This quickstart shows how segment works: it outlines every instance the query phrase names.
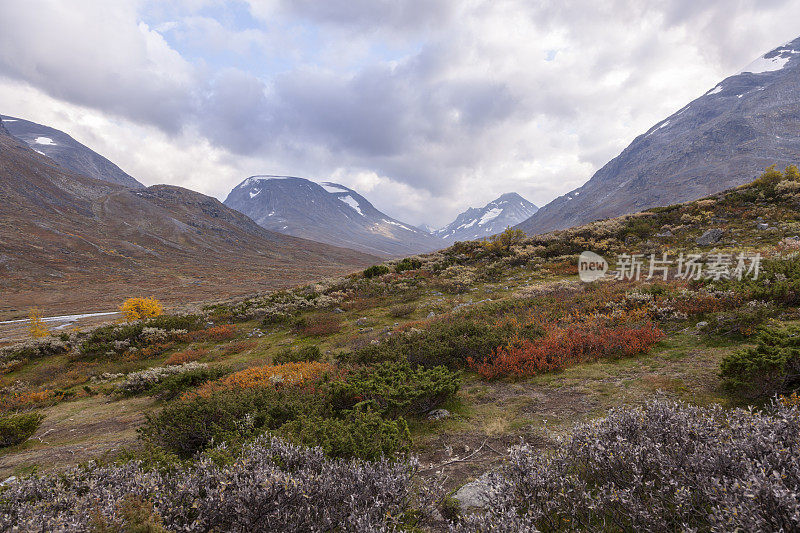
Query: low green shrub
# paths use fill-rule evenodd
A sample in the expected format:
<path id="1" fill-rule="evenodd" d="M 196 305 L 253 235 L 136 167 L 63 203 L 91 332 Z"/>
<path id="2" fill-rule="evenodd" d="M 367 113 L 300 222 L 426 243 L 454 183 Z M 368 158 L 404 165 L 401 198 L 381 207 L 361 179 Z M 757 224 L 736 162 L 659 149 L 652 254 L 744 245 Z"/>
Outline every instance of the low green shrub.
<path id="1" fill-rule="evenodd" d="M 416 270 L 422 268 L 422 261 L 416 258 L 405 258 L 396 264 L 395 271 L 398 273 L 405 271 L 412 270 Z"/>
<path id="2" fill-rule="evenodd" d="M 441 366 L 428 369 L 421 367 L 414 368 L 406 361 L 388 362 L 356 370 L 342 379 L 330 382 L 327 386 L 328 400 L 334 409 L 345 410 L 361 407 L 368 407 L 388 418 L 423 415 L 454 396 L 460 387 L 460 375 Z"/>
<path id="3" fill-rule="evenodd" d="M 133 348 L 138 348 L 165 341 L 170 332 L 183 331 L 195 331 L 200 329 L 205 325 L 202 317 L 194 315 L 163 315 L 153 318 L 122 325 L 109 325 L 95 329 L 85 338 L 78 348 L 78 357 L 82 359 L 94 359 L 102 357 L 110 353 L 120 353 Z"/>
<path id="4" fill-rule="evenodd" d="M 393 458 L 408 451 L 411 443 L 410 435 L 407 424 L 403 419 L 387 420 L 371 410 L 348 411 L 343 418 L 323 418 L 317 415 L 303 416 L 284 425 L 278 433 L 298 444 L 321 448 L 327 456 L 335 458 L 377 460 L 382 457 Z"/>
<path id="5" fill-rule="evenodd" d="M 369 267 L 363 271 L 363 277 L 368 279 L 371 278 L 389 273 L 389 268 L 384 265 L 374 265 Z"/>
<path id="6" fill-rule="evenodd" d="M 25 413 L 21 414 L 14 414 L 0 417 L 0 448 L 16 445 L 24 442 L 33 435 L 40 425 L 45 416 L 38 413 Z"/>
<path id="7" fill-rule="evenodd" d="M 190 457 L 213 442 L 247 437 L 268 429 L 276 429 L 303 414 L 319 412 L 319 398 L 302 391 L 288 388 L 280 389 L 267 387 L 220 392 L 208 397 L 199 396 L 175 401 L 156 414 L 148 415 L 144 425 L 139 431 L 142 438 L 165 448 L 181 457 Z"/>
<path id="8" fill-rule="evenodd" d="M 727 388 L 751 397 L 770 396 L 779 393 L 786 393 L 796 390 L 800 387 L 800 326 L 791 325 L 789 326 L 775 326 L 762 329 L 758 334 L 756 346 L 735 352 L 725 357 L 721 363 L 721 374 Z"/>
<path id="9" fill-rule="evenodd" d="M 0 350 L 0 361 L 25 360 L 34 360 L 56 355 L 60 355 L 66 353 L 72 348 L 68 337 L 66 341 L 60 338 L 55 338 L 51 337 L 45 339 L 25 342 L 25 343 Z"/>
<path id="10" fill-rule="evenodd" d="M 445 366 L 449 368 L 464 368 L 468 358 L 482 359 L 495 348 L 504 344 L 509 334 L 506 329 L 475 321 L 460 320 L 456 322 L 441 321 L 432 323 L 425 330 L 410 330 L 392 336 L 377 344 L 371 344 L 356 350 L 351 354 L 343 357 L 359 364 L 367 364 L 385 361 L 395 361 L 406 360 L 415 365 L 422 365 L 426 367 Z"/>
<path id="11" fill-rule="evenodd" d="M 202 368 L 172 375 L 166 377 L 147 391 L 148 394 L 167 400 L 176 398 L 185 392 L 193 389 L 207 382 L 218 379 L 230 373 L 228 368 L 215 367 L 213 368 Z"/>
<path id="12" fill-rule="evenodd" d="M 707 320 L 707 325 L 702 328 L 702 332 L 719 335 L 735 335 L 748 337 L 757 332 L 757 328 L 780 314 L 781 309 L 772 302 L 765 302 L 753 301 L 740 307 L 727 311 L 720 312 Z"/>
<path id="13" fill-rule="evenodd" d="M 322 355 L 318 346 L 314 345 L 301 347 L 295 350 L 287 347 L 274 356 L 273 360 L 273 364 L 281 364 L 293 362 L 302 362 L 319 361 Z"/>
<path id="14" fill-rule="evenodd" d="M 731 290 L 744 295 L 745 299 L 768 301 L 786 305 L 800 305 L 800 256 L 785 259 L 775 259 L 765 260 L 761 262 L 758 278 L 753 280 L 753 274 L 743 275 L 741 280 L 735 278 L 727 280 L 714 281 L 713 284 L 716 288 L 724 290 Z"/>

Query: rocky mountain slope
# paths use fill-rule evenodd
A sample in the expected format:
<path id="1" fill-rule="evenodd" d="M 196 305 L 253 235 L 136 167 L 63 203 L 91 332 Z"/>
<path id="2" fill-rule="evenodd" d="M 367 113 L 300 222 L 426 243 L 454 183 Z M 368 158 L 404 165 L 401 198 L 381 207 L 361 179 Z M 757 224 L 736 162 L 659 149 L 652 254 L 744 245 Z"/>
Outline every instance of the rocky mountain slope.
<path id="1" fill-rule="evenodd" d="M 242 214 L 228 208 L 215 199 L 178 187 L 162 185 L 137 190 L 67 172 L 0 128 L 0 243 L 0 317 L 13 318 L 27 314 L 28 307 L 39 306 L 46 313 L 80 312 L 113 309 L 125 296 L 154 295 L 169 303 L 194 301 L 286 286 L 332 274 L 350 271 L 375 262 L 373 256 L 267 231 Z"/>
<path id="2" fill-rule="evenodd" d="M 441 240 L 411 225 L 400 222 L 379 211 L 362 196 L 347 187 L 333 183 L 318 184 L 307 179 L 296 177 L 266 175 L 249 177 L 230 192 L 224 204 L 249 216 L 265 229 L 386 257 L 406 255 L 441 248 L 443 244 Z"/>
<path id="3" fill-rule="evenodd" d="M 9 134 L 22 141 L 35 151 L 46 156 L 68 171 L 92 178 L 117 184 L 132 188 L 143 188 L 144 186 L 109 160 L 77 141 L 67 134 L 59 130 L 15 117 L 0 115 L 0 119 Z"/>
<path id="4" fill-rule="evenodd" d="M 536 234 L 658 206 L 691 200 L 749 182 L 767 166 L 776 163 L 780 167 L 800 160 L 800 37 L 767 53 L 737 74 L 726 79 L 702 96 L 635 139 L 623 152 L 598 171 L 585 185 L 554 200 L 518 226 L 529 234 Z"/>
<path id="5" fill-rule="evenodd" d="M 527 219 L 538 211 L 538 207 L 516 193 L 507 193 L 481 208 L 470 208 L 459 214 L 455 220 L 446 226 L 433 233 L 449 242 L 481 239 L 501 232 L 510 226 L 514 226 Z"/>

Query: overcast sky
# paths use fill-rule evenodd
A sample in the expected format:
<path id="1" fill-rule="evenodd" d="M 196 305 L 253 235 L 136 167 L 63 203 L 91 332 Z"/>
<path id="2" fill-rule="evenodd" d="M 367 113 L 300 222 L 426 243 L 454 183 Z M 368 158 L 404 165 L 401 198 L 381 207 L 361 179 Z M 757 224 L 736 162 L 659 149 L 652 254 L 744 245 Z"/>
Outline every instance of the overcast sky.
<path id="1" fill-rule="evenodd" d="M 638 135 L 770 49 L 800 35 L 800 3 L 796 0 L 277 0 L 216 2 L 203 0 L 0 0 L 0 111 L 62 129 L 110 159 L 145 184 L 172 183 L 224 199 L 230 189 L 252 174 L 292 174 L 319 181 L 333 180 L 355 188 L 387 214 L 408 222 L 444 225 L 467 207 L 480 205 L 513 190 L 540 205 L 580 185 Z"/>

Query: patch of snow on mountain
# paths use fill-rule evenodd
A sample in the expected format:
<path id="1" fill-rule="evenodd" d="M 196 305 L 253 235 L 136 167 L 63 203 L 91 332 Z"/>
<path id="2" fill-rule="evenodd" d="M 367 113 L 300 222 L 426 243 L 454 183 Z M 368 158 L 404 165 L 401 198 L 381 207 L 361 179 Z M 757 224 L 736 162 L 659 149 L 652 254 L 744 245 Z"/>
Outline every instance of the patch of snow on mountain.
<path id="1" fill-rule="evenodd" d="M 3 123 L 4 122 L 15 122 L 18 120 L 16 119 L 1 119 Z"/>
<path id="2" fill-rule="evenodd" d="M 723 89 L 722 85 L 719 85 L 707 93 L 707 95 L 711 95 L 720 93 Z"/>
<path id="3" fill-rule="evenodd" d="M 364 216 L 357 201 L 348 195 L 339 198 L 339 200 L 346 204 L 358 212 L 359 215 Z"/>
<path id="4" fill-rule="evenodd" d="M 410 231 L 414 231 L 413 229 L 400 223 L 391 220 L 383 219 L 381 219 L 385 222 L 392 225 L 398 226 Z"/>
<path id="5" fill-rule="evenodd" d="M 483 225 L 495 219 L 502 214 L 503 210 L 499 208 L 493 208 L 482 216 L 477 225 Z"/>
<path id="6" fill-rule="evenodd" d="M 44 145 L 50 145 L 54 146 L 57 144 L 50 138 L 41 136 L 36 138 L 34 142 L 37 144 Z"/>
<path id="7" fill-rule="evenodd" d="M 256 197 L 257 196 L 262 192 L 261 189 L 255 189 L 257 190 L 250 191 L 249 195 L 251 199 Z"/>
<path id="8" fill-rule="evenodd" d="M 792 57 L 786 57 L 776 56 L 771 58 L 761 57 L 746 67 L 741 73 L 747 73 L 758 74 L 780 70 L 784 68 L 791 58 Z"/>
<path id="9" fill-rule="evenodd" d="M 332 193 L 337 193 L 349 190 L 345 187 L 334 183 L 329 182 L 325 182 L 320 184 L 326 191 Z"/>

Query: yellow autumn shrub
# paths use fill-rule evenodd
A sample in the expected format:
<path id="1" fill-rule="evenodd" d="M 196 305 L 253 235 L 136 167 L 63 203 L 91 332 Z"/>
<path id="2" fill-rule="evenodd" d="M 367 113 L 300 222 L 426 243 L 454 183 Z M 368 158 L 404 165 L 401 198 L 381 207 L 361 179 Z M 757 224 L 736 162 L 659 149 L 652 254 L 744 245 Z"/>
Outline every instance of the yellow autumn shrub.
<path id="1" fill-rule="evenodd" d="M 29 312 L 29 318 L 28 329 L 31 337 L 35 339 L 48 336 L 50 333 L 41 316 L 40 310 L 36 308 L 32 308 Z"/>
<path id="2" fill-rule="evenodd" d="M 120 310 L 125 320 L 131 321 L 160 316 L 163 312 L 163 308 L 160 302 L 154 298 L 148 298 L 139 297 L 135 298 L 129 298 L 120 306 Z"/>

